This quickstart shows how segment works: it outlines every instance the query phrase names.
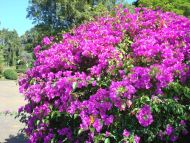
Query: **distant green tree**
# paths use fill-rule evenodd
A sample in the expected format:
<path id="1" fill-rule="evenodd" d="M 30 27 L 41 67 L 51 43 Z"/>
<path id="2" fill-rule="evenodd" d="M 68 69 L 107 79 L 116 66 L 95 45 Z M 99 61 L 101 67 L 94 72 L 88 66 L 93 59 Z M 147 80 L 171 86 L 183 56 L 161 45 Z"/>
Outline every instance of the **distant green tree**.
<path id="1" fill-rule="evenodd" d="M 36 26 L 35 26 L 29 30 L 27 31 L 20 37 L 22 45 L 23 45 L 25 50 L 30 53 L 33 52 L 33 48 L 38 44 L 39 44 L 41 39 L 42 39 L 43 36 L 48 35 L 49 35 L 48 27 L 44 28 L 44 26 L 38 25 Z"/>
<path id="2" fill-rule="evenodd" d="M 0 64 L 3 65 L 4 61 L 3 51 L 3 47 L 4 46 L 0 45 Z"/>
<path id="3" fill-rule="evenodd" d="M 0 79 L 3 72 L 4 59 L 3 52 L 3 46 L 0 45 Z"/>
<path id="4" fill-rule="evenodd" d="M 3 42 L 1 38 L 0 40 L 0 79 L 1 77 L 3 72 L 4 58 L 3 53 L 3 49 L 2 42 Z M 0 35 L 1 37 L 1 33 L 0 31 Z M 1 21 L 0 23 L 1 25 Z"/>
<path id="5" fill-rule="evenodd" d="M 0 46 L 2 50 L 3 55 L 5 64 L 7 66 L 15 66 L 19 55 L 22 50 L 22 48 L 21 44 L 20 39 L 16 31 L 15 30 L 11 31 L 7 30 L 8 29 L 4 29 L 0 31 Z"/>
<path id="6" fill-rule="evenodd" d="M 91 19 L 96 13 L 94 13 L 94 11 L 100 2 L 100 0 L 29 0 L 29 5 L 27 9 L 28 13 L 27 17 L 31 19 L 32 19 L 35 24 L 48 26 L 49 29 L 52 34 L 55 30 L 64 30 L 77 25 L 83 22 L 83 21 Z M 101 4 L 107 5 L 105 4 L 108 3 L 108 2 L 108 0 L 107 0 Z M 104 11 L 102 8 L 102 10 L 98 12 L 100 13 L 104 12 L 105 8 Z M 113 3 L 117 0 L 109 0 L 109 1 L 113 1 Z"/>
<path id="7" fill-rule="evenodd" d="M 190 0 L 137 0 L 134 4 L 137 6 L 143 5 L 142 6 L 154 9 L 158 9 L 159 8 L 163 10 L 164 11 L 169 11 L 174 12 L 180 15 L 183 15 L 190 18 Z"/>

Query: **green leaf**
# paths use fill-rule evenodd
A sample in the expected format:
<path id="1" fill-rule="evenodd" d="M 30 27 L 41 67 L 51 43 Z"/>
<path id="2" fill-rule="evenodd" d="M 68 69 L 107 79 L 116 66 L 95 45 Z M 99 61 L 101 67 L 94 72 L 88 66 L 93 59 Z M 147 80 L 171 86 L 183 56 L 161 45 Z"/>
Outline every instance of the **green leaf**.
<path id="1" fill-rule="evenodd" d="M 185 87 L 184 90 L 184 95 L 188 98 L 190 99 L 190 89 L 187 87 Z"/>
<path id="2" fill-rule="evenodd" d="M 79 129 L 77 134 L 80 135 L 84 130 L 83 129 Z"/>
<path id="3" fill-rule="evenodd" d="M 51 118 L 56 118 L 61 116 L 61 113 L 57 111 L 53 111 L 51 115 Z"/>
<path id="4" fill-rule="evenodd" d="M 77 82 L 73 82 L 72 86 L 73 90 L 74 92 L 77 87 Z"/>
<path id="5" fill-rule="evenodd" d="M 76 119 L 79 115 L 78 114 L 74 114 L 74 119 Z"/>
<path id="6" fill-rule="evenodd" d="M 90 127 L 90 131 L 93 132 L 95 132 L 95 129 L 92 127 Z"/>
<path id="7" fill-rule="evenodd" d="M 106 138 L 104 142 L 105 143 L 110 143 L 110 139 L 108 138 Z"/>
<path id="8" fill-rule="evenodd" d="M 37 120 L 36 125 L 38 126 L 40 124 L 40 120 Z"/>

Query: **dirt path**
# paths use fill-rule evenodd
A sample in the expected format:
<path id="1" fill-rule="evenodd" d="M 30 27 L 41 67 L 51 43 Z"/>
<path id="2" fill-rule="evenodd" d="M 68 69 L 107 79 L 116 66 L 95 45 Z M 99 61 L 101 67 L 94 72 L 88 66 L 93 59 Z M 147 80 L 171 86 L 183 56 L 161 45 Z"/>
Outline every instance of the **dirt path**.
<path id="1" fill-rule="evenodd" d="M 13 112 L 17 112 L 18 108 L 23 105 L 25 104 L 24 98 L 18 91 L 18 86 L 15 81 L 0 81 L 0 112 L 4 112 L 8 110 L 9 111 Z M 8 116 L 2 115 L 0 115 L 0 143 L 24 143 L 27 141 L 24 141 L 22 136 L 20 135 L 18 135 L 18 131 L 22 128 L 23 128 L 23 124 L 22 124 L 17 120 L 19 119 L 15 119 L 14 116 L 6 115 Z"/>

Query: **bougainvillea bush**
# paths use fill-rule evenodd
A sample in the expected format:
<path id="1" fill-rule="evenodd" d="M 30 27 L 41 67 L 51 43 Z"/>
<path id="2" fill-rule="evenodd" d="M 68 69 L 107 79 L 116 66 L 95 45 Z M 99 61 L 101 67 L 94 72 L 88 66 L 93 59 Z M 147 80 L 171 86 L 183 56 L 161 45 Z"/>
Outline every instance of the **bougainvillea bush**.
<path id="1" fill-rule="evenodd" d="M 99 143 L 103 142 L 108 143 L 124 143 L 171 142 L 178 141 L 186 135 L 189 135 L 188 131 L 190 118 L 190 50 L 190 20 L 186 18 L 173 13 L 149 10 L 142 8 L 138 8 L 132 13 L 125 9 L 118 8 L 113 16 L 107 16 L 100 18 L 93 22 L 86 23 L 74 29 L 69 33 L 65 33 L 60 41 L 56 42 L 53 37 L 45 37 L 40 45 L 37 46 L 34 51 L 36 58 L 33 68 L 27 71 L 25 76 L 21 77 L 19 82 L 20 86 L 20 92 L 24 94 L 28 104 L 19 109 L 20 114 L 25 120 L 26 126 L 25 131 L 31 143 L 60 143 L 64 142 L 71 143 Z"/>

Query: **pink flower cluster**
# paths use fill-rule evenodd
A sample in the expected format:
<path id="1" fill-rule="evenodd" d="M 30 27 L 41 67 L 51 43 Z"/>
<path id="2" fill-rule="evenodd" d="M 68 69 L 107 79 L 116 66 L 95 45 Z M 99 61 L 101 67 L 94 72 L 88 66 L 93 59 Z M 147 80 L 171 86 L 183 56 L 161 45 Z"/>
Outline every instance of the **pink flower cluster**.
<path id="1" fill-rule="evenodd" d="M 135 9 L 135 13 L 131 13 L 126 9 L 117 11 L 114 17 L 109 16 L 101 18 L 96 21 L 83 24 L 69 33 L 63 34 L 63 39 L 59 42 L 54 42 L 52 38 L 45 37 L 41 45 L 38 45 L 34 50 L 36 58 L 33 68 L 27 71 L 25 76 L 21 77 L 19 82 L 20 86 L 20 92 L 24 94 L 28 104 L 21 108 L 19 112 L 26 112 L 28 116 L 27 118 L 25 131 L 28 136 L 31 143 L 40 142 L 49 143 L 52 139 L 56 142 L 61 142 L 65 139 L 71 142 L 93 142 L 95 136 L 108 130 L 112 131 L 115 126 L 115 122 L 121 118 L 120 114 L 130 113 L 134 107 L 133 102 L 137 99 L 141 97 L 137 94 L 143 90 L 150 91 L 151 96 L 163 95 L 163 90 L 170 83 L 176 80 L 184 82 L 189 78 L 190 40 L 190 20 L 184 17 L 178 16 L 172 13 L 166 13 L 144 9 Z M 136 122 L 145 127 L 151 126 L 153 123 L 154 114 L 150 112 L 150 105 L 144 105 L 136 115 L 137 119 Z M 129 37 L 127 42 L 125 37 Z M 120 136 L 122 139 L 122 132 Z"/>
<path id="2" fill-rule="evenodd" d="M 145 127 L 150 126 L 148 125 L 152 124 L 153 120 L 153 115 L 152 117 L 150 106 L 146 105 L 144 105 L 139 111 L 137 114 L 137 116 L 136 116 L 140 124 Z"/>

